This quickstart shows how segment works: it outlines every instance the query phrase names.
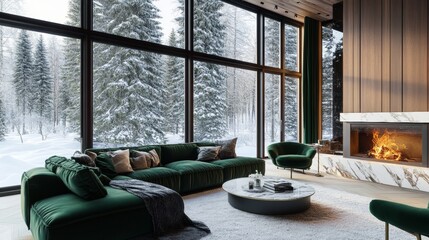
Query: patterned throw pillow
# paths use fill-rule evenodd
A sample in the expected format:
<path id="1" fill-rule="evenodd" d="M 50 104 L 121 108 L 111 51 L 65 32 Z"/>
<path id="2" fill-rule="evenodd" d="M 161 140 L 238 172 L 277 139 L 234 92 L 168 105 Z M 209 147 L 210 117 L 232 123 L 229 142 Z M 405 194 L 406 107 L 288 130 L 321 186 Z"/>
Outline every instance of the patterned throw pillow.
<path id="1" fill-rule="evenodd" d="M 155 149 L 153 149 L 148 152 L 140 151 L 133 150 L 131 153 L 132 156 L 131 161 L 132 168 L 135 170 L 146 169 L 152 167 L 156 167 L 160 165 L 160 159 Z"/>
<path id="2" fill-rule="evenodd" d="M 133 169 L 136 170 L 147 169 L 151 167 L 152 163 L 152 158 L 153 158 L 151 154 L 147 152 L 137 151 L 132 151 L 132 155 L 135 156 L 131 158 L 131 164 Z"/>
<path id="3" fill-rule="evenodd" d="M 96 156 L 97 158 L 97 153 L 90 151 L 85 151 L 86 155 L 88 155 L 95 163 Z"/>
<path id="4" fill-rule="evenodd" d="M 215 144 L 220 146 L 221 147 L 219 152 L 218 157 L 220 159 L 234 158 L 237 156 L 235 150 L 236 146 L 237 138 L 232 138 L 234 139 L 226 140 L 219 140 L 215 141 Z"/>
<path id="5" fill-rule="evenodd" d="M 218 154 L 220 150 L 221 147 L 220 146 L 216 146 L 212 147 L 208 146 L 206 147 L 199 147 L 198 150 L 198 156 L 197 161 L 212 161 L 218 159 Z"/>
<path id="6" fill-rule="evenodd" d="M 124 149 L 126 150 L 117 150 L 113 152 L 109 152 L 109 153 L 112 157 L 112 162 L 115 169 L 116 173 L 128 173 L 133 172 L 133 170 L 131 166 L 129 155 L 129 149 Z"/>
<path id="7" fill-rule="evenodd" d="M 77 162 L 77 163 L 85 165 L 91 167 L 96 167 L 95 161 L 95 157 L 93 160 L 89 155 L 81 153 L 80 151 L 76 151 L 71 158 Z"/>

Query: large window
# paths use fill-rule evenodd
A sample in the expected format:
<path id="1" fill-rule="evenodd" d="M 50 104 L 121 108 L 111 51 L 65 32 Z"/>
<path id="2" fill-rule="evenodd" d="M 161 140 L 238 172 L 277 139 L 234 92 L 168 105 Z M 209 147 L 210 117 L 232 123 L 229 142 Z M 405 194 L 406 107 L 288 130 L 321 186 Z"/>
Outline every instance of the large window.
<path id="1" fill-rule="evenodd" d="M 290 141 L 299 142 L 299 108 L 300 104 L 299 97 L 300 97 L 299 92 L 299 79 L 294 77 L 286 77 L 285 82 L 285 108 L 284 116 L 285 114 L 284 127 L 285 131 L 284 132 L 284 137 L 285 141 Z"/>
<path id="2" fill-rule="evenodd" d="M 265 18 L 265 65 L 273 67 L 280 67 L 280 32 L 280 27 L 281 25 L 279 21 L 274 20 L 270 18 Z"/>
<path id="3" fill-rule="evenodd" d="M 99 0 L 94 2 L 94 6 L 93 13 L 94 17 L 93 24 L 95 30 L 135 39 L 177 47 L 184 48 L 184 0 L 141 1 L 117 1 Z M 175 43 L 171 40 L 174 35 Z"/>
<path id="4" fill-rule="evenodd" d="M 194 47 L 195 51 L 222 56 L 234 59 L 255 63 L 257 50 L 256 41 L 256 14 L 218 0 L 196 0 L 194 8 L 195 13 L 194 18 Z M 206 14 L 214 10 L 216 14 Z M 208 36 L 207 32 L 212 35 Z"/>
<path id="5" fill-rule="evenodd" d="M 280 75 L 269 74 L 265 74 L 265 148 L 272 143 L 280 141 L 281 127 L 280 96 Z"/>
<path id="6" fill-rule="evenodd" d="M 206 141 L 238 137 L 236 153 L 243 156 L 255 156 L 256 152 L 256 72 L 200 62 L 195 62 L 194 67 L 194 141 Z"/>
<path id="7" fill-rule="evenodd" d="M 285 59 L 286 69 L 289 70 L 299 72 L 299 55 L 300 57 L 299 50 L 299 28 L 291 25 L 285 24 L 285 55 Z"/>
<path id="8" fill-rule="evenodd" d="M 22 172 L 34 167 L 41 167 L 49 156 L 56 155 L 71 157 L 74 152 L 92 147 L 107 147 L 171 143 L 225 139 L 238 137 L 237 150 L 238 155 L 262 157 L 265 145 L 285 139 L 299 141 L 299 90 L 301 75 L 300 63 L 301 24 L 243 1 L 194 0 L 113 1 L 107 0 L 0 0 L 0 11 L 7 14 L 0 14 L 0 44 L 0 188 L 19 184 Z M 193 5 L 194 9 L 184 9 Z"/>
<path id="9" fill-rule="evenodd" d="M 184 140 L 184 60 L 176 57 L 164 56 L 158 54 L 110 45 L 100 44 L 94 44 L 94 51 L 94 93 L 94 101 L 93 105 L 94 117 L 94 146 L 131 146 L 149 144 L 159 144 L 185 141 Z"/>
<path id="10" fill-rule="evenodd" d="M 322 27 L 322 48 L 323 52 L 322 59 L 322 139 L 341 141 L 342 135 L 342 124 L 339 117 L 342 110 L 342 41 L 342 32 L 336 30 L 329 26 L 325 27 Z"/>
<path id="11" fill-rule="evenodd" d="M 80 25 L 80 17 L 76 19 L 71 19 L 75 16 L 80 16 L 80 0 L 13 0 L 0 0 L 0 11 L 3 12 L 47 21 L 79 27 Z"/>
<path id="12" fill-rule="evenodd" d="M 22 173 L 24 171 L 37 166 L 44 166 L 44 160 L 53 155 L 71 156 L 73 152 L 81 148 L 80 136 L 80 40 L 66 38 L 19 29 L 0 27 L 1 34 L 0 38 L 0 70 L 1 74 L 0 109 L 0 188 L 13 185 L 19 185 Z"/>

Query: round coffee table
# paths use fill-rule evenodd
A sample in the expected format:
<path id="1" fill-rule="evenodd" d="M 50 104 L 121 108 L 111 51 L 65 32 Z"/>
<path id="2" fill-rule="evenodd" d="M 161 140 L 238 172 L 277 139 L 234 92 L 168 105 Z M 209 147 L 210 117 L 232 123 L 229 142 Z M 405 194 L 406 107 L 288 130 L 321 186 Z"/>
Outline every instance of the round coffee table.
<path id="1" fill-rule="evenodd" d="M 314 188 L 306 184 L 293 180 L 286 179 L 291 182 L 294 189 L 293 191 L 289 191 L 277 193 L 261 190 L 260 192 L 248 190 L 248 185 L 250 178 L 245 177 L 245 178 L 232 179 L 224 183 L 222 187 L 228 194 L 228 200 L 231 206 L 240 210 L 253 213 L 270 215 L 279 214 L 287 214 L 301 212 L 309 208 L 311 203 L 310 198 L 315 192 Z M 264 177 L 262 180 L 262 186 L 265 179 L 280 179 L 273 177 Z"/>

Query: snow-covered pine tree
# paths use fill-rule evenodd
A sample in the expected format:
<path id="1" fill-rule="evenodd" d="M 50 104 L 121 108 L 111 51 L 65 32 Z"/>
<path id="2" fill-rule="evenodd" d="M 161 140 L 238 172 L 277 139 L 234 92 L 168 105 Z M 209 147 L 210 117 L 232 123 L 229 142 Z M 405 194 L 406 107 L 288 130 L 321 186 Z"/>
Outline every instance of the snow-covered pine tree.
<path id="1" fill-rule="evenodd" d="M 165 79 L 167 91 L 166 99 L 168 99 L 166 110 L 166 115 L 167 119 L 166 123 L 168 126 L 168 131 L 176 135 L 179 134 L 183 134 L 184 116 L 185 109 L 184 108 L 184 62 L 182 59 L 172 56 L 168 56 L 166 69 Z M 178 45 L 174 28 L 170 33 L 168 45 L 174 47 Z"/>
<path id="2" fill-rule="evenodd" d="M 280 126 L 278 126 L 280 118 L 279 112 L 280 108 L 279 103 L 280 103 L 279 98 L 280 94 L 279 88 L 280 84 L 278 75 L 270 74 L 265 74 L 265 117 L 266 131 L 265 135 L 269 138 L 267 140 L 271 142 L 280 141 L 278 130 Z M 280 62 L 280 22 L 270 19 L 266 19 L 265 24 L 265 44 L 266 48 L 265 51 L 265 65 L 274 66 L 279 66 Z"/>
<path id="3" fill-rule="evenodd" d="M 33 102 L 34 110 L 37 116 L 38 122 L 39 132 L 42 136 L 42 140 L 46 139 L 48 131 L 46 127 L 50 128 L 52 123 L 51 121 L 52 111 L 53 110 L 52 105 L 53 91 L 52 93 L 53 80 L 50 74 L 50 70 L 49 65 L 47 58 L 47 53 L 45 45 L 41 35 L 36 45 L 36 49 L 34 54 L 33 75 L 33 79 L 34 89 L 32 89 L 33 95 Z"/>
<path id="4" fill-rule="evenodd" d="M 52 102 L 53 102 L 52 106 L 53 108 L 52 115 L 53 133 L 56 133 L 58 128 L 60 124 L 60 119 L 59 112 L 63 110 L 60 107 L 60 90 L 61 74 L 63 63 L 64 65 L 63 51 L 56 38 L 51 38 L 47 44 L 48 48 L 48 58 L 53 85 L 52 88 L 53 92 L 52 96 Z"/>
<path id="5" fill-rule="evenodd" d="M 6 123 L 6 112 L 4 107 L 3 102 L 0 97 L 0 141 L 4 141 L 5 140 L 5 136 L 7 132 Z"/>
<path id="6" fill-rule="evenodd" d="M 63 131 L 80 132 L 80 110 L 81 106 L 80 101 L 81 71 L 80 67 L 81 63 L 80 52 L 80 40 L 69 38 L 64 38 L 64 47 L 63 51 L 64 55 L 64 63 L 62 66 L 61 77 L 61 81 L 59 84 L 60 91 L 59 114 L 63 127 Z M 70 25 L 75 26 L 80 24 L 80 1 L 69 1 L 69 8 L 67 18 L 68 16 L 67 24 Z"/>
<path id="7" fill-rule="evenodd" d="M 298 115 L 299 111 L 298 106 L 298 83 L 296 78 L 286 77 L 285 82 L 285 140 L 290 141 L 298 141 Z M 289 70 L 298 71 L 298 67 L 299 65 L 297 61 L 298 47 L 298 40 L 299 28 L 285 24 L 285 29 L 285 54 L 286 52 L 285 60 L 286 68 Z"/>
<path id="8" fill-rule="evenodd" d="M 98 73 L 94 77 L 94 131 L 97 138 L 105 143 L 130 145 L 141 144 L 161 143 L 165 142 L 164 130 L 164 102 L 163 98 L 165 89 L 162 67 L 163 63 L 161 55 L 152 53 L 114 46 L 100 45 L 104 46 L 94 50 L 96 57 L 103 56 L 102 60 L 94 63 L 94 70 Z M 143 1 L 132 0 L 128 1 L 98 1 L 101 8 L 100 15 L 110 20 L 101 30 L 114 34 L 151 42 L 160 43 L 162 35 L 159 20 L 158 10 L 151 0 Z"/>
<path id="9" fill-rule="evenodd" d="M 194 140 L 197 141 L 218 139 L 224 137 L 226 130 L 226 77 L 225 68 L 215 64 L 200 62 L 194 62 Z M 225 27 L 220 20 L 222 15 L 221 10 L 224 2 L 217 0 L 196 0 L 194 3 L 194 50 L 200 52 L 221 56 L 224 49 L 224 45 Z"/>
<path id="10" fill-rule="evenodd" d="M 322 27 L 322 45 L 323 49 L 322 66 L 322 137 L 325 139 L 332 139 L 333 115 L 333 106 L 332 102 L 333 90 L 333 54 L 334 42 L 333 31 L 331 27 Z"/>
<path id="11" fill-rule="evenodd" d="M 13 82 L 16 94 L 17 108 L 18 113 L 21 119 L 22 126 L 15 126 L 18 128 L 22 128 L 22 132 L 21 129 L 17 129 L 21 134 L 27 134 L 26 123 L 26 117 L 29 110 L 31 104 L 32 94 L 32 61 L 31 46 L 30 39 L 28 33 L 24 30 L 22 30 L 19 35 L 18 40 L 16 47 L 16 54 L 14 71 L 13 78 Z"/>

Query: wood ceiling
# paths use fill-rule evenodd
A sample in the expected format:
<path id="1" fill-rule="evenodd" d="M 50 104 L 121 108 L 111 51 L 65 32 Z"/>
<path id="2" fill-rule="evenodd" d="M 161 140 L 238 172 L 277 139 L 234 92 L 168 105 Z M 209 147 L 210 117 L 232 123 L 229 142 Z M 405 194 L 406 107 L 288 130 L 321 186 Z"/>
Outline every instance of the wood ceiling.
<path id="1" fill-rule="evenodd" d="M 341 0 L 242 0 L 258 6 L 259 6 L 268 10 L 298 21 L 304 22 L 304 17 L 307 16 L 317 20 L 322 21 L 331 20 L 333 16 L 332 9 L 333 4 L 343 1 Z"/>

